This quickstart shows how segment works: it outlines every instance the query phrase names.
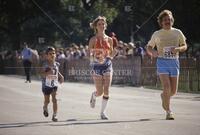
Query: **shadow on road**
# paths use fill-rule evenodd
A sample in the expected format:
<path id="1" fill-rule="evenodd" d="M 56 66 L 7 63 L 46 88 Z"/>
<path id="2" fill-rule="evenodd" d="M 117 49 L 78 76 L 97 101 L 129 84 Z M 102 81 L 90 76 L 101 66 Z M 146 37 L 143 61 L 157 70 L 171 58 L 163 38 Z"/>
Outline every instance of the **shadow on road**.
<path id="1" fill-rule="evenodd" d="M 97 122 L 97 120 L 90 121 L 92 120 L 88 121 L 89 120 L 80 121 L 80 120 L 75 122 L 60 124 L 54 124 L 50 126 L 63 126 L 78 125 L 88 125 L 103 124 L 113 124 L 126 123 L 130 123 L 141 122 L 152 121 L 163 120 L 161 119 L 146 119 L 132 120 L 119 120 L 121 121 L 112 120 L 114 121 L 110 120 L 100 120 L 100 118 Z"/>
<path id="2" fill-rule="evenodd" d="M 80 125 L 86 125 L 103 124 L 111 124 L 128 123 L 143 122 L 150 121 L 154 121 L 163 120 L 161 119 L 147 119 L 131 120 L 123 120 L 119 121 L 111 120 L 92 119 L 85 119 L 81 120 L 73 119 L 70 119 L 61 121 L 56 122 L 48 121 L 31 122 L 27 122 L 13 123 L 4 123 L 6 124 L 1 123 L 0 125 L 0 129 L 7 128 L 12 128 L 25 127 L 29 127 L 44 126 L 48 126 L 46 125 L 53 126 L 63 126 Z"/>
<path id="3" fill-rule="evenodd" d="M 42 121 L 40 122 L 28 122 L 14 123 L 10 123 L 2 124 L 1 122 L 0 126 L 0 130 L 2 128 L 12 128 L 19 127 L 34 126 L 39 126 L 41 124 L 45 124 L 53 122 L 51 121 Z"/>
<path id="4" fill-rule="evenodd" d="M 200 96 L 188 97 L 184 96 L 180 96 L 178 97 L 174 97 L 174 99 L 188 100 L 195 101 L 200 101 Z"/>

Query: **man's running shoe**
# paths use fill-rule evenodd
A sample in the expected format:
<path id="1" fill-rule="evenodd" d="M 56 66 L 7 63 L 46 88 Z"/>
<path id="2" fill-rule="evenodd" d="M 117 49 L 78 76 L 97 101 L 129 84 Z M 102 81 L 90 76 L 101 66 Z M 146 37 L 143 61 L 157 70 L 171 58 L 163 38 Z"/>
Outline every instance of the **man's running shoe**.
<path id="1" fill-rule="evenodd" d="M 174 120 L 174 117 L 172 112 L 167 112 L 166 116 L 166 120 Z"/>

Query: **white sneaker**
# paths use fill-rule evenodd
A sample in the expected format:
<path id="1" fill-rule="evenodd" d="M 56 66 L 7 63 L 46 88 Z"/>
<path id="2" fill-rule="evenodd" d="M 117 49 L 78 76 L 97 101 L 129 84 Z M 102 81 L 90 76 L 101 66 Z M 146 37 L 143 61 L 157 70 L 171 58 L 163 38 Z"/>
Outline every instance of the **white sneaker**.
<path id="1" fill-rule="evenodd" d="M 106 113 L 101 113 L 101 115 L 100 115 L 102 120 L 108 120 L 108 117 L 104 114 Z"/>
<path id="2" fill-rule="evenodd" d="M 95 92 L 93 92 L 91 96 L 90 103 L 91 108 L 95 108 L 96 100 Z"/>
<path id="3" fill-rule="evenodd" d="M 166 115 L 166 120 L 174 120 L 175 119 L 172 112 L 170 111 L 171 112 L 167 112 Z"/>

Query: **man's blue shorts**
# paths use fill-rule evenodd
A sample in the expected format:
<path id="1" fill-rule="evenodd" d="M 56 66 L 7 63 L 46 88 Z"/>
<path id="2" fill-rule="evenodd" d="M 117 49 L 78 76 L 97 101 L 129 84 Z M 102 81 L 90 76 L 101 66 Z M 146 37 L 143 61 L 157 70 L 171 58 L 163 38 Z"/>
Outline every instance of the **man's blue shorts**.
<path id="1" fill-rule="evenodd" d="M 179 75 L 180 71 L 180 64 L 178 58 L 176 59 L 171 59 L 161 58 L 157 58 L 157 72 L 159 75 L 162 74 L 166 74 L 170 76 L 171 77 L 177 77 Z"/>

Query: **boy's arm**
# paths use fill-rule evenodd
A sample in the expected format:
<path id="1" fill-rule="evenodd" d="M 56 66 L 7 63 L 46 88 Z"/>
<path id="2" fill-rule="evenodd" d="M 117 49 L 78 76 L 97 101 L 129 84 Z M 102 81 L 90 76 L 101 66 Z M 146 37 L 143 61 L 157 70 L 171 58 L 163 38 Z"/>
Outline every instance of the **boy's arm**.
<path id="1" fill-rule="evenodd" d="M 63 83 L 64 81 L 64 77 L 63 76 L 59 71 L 58 73 L 58 79 L 59 83 Z"/>
<path id="2" fill-rule="evenodd" d="M 40 71 L 39 71 L 42 78 L 44 78 L 48 75 L 53 74 L 53 72 L 50 67 L 44 68 L 46 67 L 44 67 L 40 68 Z"/>
<path id="3" fill-rule="evenodd" d="M 42 78 L 45 78 L 47 75 L 47 71 L 46 73 L 44 68 L 43 68 L 41 69 L 40 70 L 40 74 Z"/>

